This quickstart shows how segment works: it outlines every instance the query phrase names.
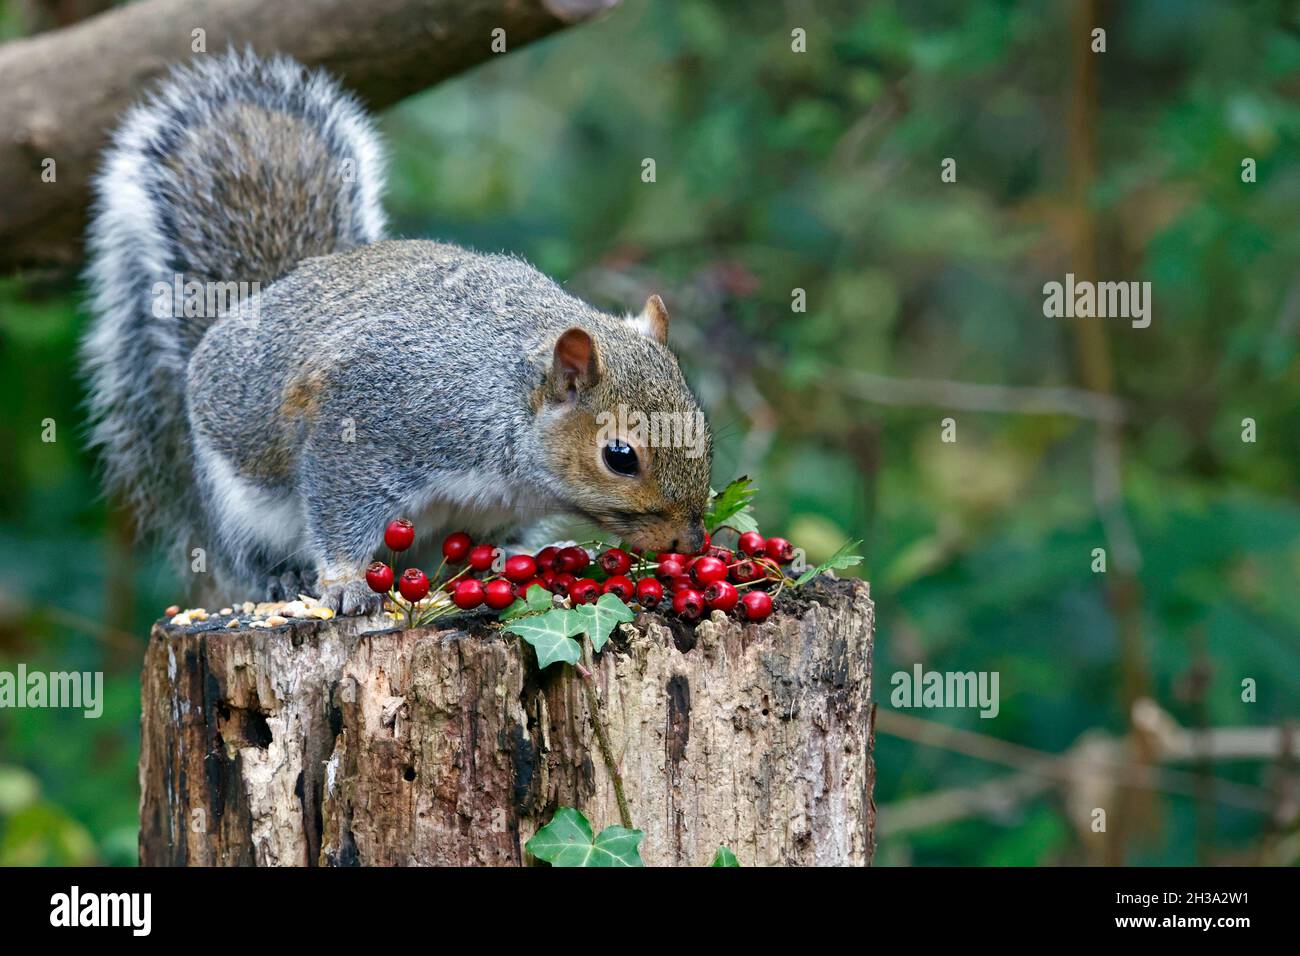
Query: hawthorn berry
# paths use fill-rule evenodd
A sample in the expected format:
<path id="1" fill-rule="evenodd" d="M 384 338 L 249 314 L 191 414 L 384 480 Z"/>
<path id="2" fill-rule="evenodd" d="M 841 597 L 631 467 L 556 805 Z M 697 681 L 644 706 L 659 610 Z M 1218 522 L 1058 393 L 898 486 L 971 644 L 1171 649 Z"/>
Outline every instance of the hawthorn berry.
<path id="1" fill-rule="evenodd" d="M 593 578 L 582 578 L 569 585 L 568 594 L 573 605 L 594 603 L 600 595 L 601 591 L 600 586 Z"/>
<path id="2" fill-rule="evenodd" d="M 554 546 L 547 546 L 538 551 L 535 556 L 535 560 L 540 570 L 552 570 L 560 549 Z"/>
<path id="3" fill-rule="evenodd" d="M 725 580 L 728 574 L 727 564 L 717 558 L 705 555 L 697 558 L 691 563 L 689 571 L 691 578 L 704 588 L 717 581 Z"/>
<path id="4" fill-rule="evenodd" d="M 381 561 L 374 561 L 367 569 L 365 577 L 368 585 L 372 590 L 378 593 L 386 593 L 392 588 L 394 580 L 394 573 L 392 567 Z"/>
<path id="5" fill-rule="evenodd" d="M 551 582 L 550 588 L 553 592 L 562 596 L 566 596 L 570 594 L 570 589 L 577 581 L 576 575 L 566 572 L 555 574 Z"/>
<path id="6" fill-rule="evenodd" d="M 521 599 L 525 599 L 529 589 L 534 586 L 539 586 L 549 591 L 545 581 L 540 577 L 535 577 L 530 580 L 525 582 L 512 584 L 515 596 Z"/>
<path id="7" fill-rule="evenodd" d="M 684 574 L 686 570 L 686 563 L 680 556 L 672 555 L 667 557 L 661 556 L 657 566 L 656 575 L 660 580 L 669 581 Z"/>
<path id="8" fill-rule="evenodd" d="M 694 581 L 688 574 L 683 574 L 673 578 L 668 584 L 672 591 L 675 593 L 686 590 L 693 590 L 697 587 Z"/>
<path id="9" fill-rule="evenodd" d="M 538 576 L 543 586 L 550 590 L 554 590 L 554 581 L 557 576 L 557 572 L 549 568 L 540 572 Z"/>
<path id="10" fill-rule="evenodd" d="M 707 554 L 711 546 L 711 536 L 709 532 L 705 531 L 703 535 L 703 543 L 696 553 L 700 555 Z"/>
<path id="11" fill-rule="evenodd" d="M 730 570 L 730 574 L 738 583 L 746 583 L 757 580 L 763 577 L 763 572 L 753 560 L 743 559 L 734 564 Z"/>
<path id="12" fill-rule="evenodd" d="M 704 600 L 701 592 L 692 588 L 686 588 L 676 592 L 673 598 L 673 610 L 682 617 L 689 619 L 699 618 L 704 606 Z"/>
<path id="13" fill-rule="evenodd" d="M 739 600 L 740 594 L 736 587 L 728 581 L 722 580 L 711 583 L 704 591 L 704 599 L 709 610 L 716 610 L 728 612 L 734 608 Z"/>
<path id="14" fill-rule="evenodd" d="M 442 543 L 442 554 L 447 561 L 454 564 L 459 563 L 465 559 L 473 545 L 471 537 L 466 533 L 462 531 L 447 536 Z"/>
<path id="15" fill-rule="evenodd" d="M 480 544 L 471 549 L 469 553 L 469 566 L 476 571 L 486 571 L 491 568 L 495 554 L 495 548 L 490 544 Z"/>
<path id="16" fill-rule="evenodd" d="M 413 603 L 420 601 L 430 592 L 430 582 L 426 574 L 418 568 L 409 568 L 403 574 L 398 582 L 398 590 L 405 599 Z"/>
<path id="17" fill-rule="evenodd" d="M 507 558 L 504 565 L 504 575 L 509 581 L 517 583 L 529 580 L 537 574 L 537 561 L 532 557 L 525 554 L 518 554 Z"/>
<path id="18" fill-rule="evenodd" d="M 555 569 L 560 572 L 574 573 L 585 569 L 590 562 L 589 556 L 583 548 L 576 546 L 569 546 L 560 550 L 555 560 Z"/>
<path id="19" fill-rule="evenodd" d="M 394 551 L 403 551 L 409 548 L 414 540 L 415 532 L 413 524 L 405 518 L 398 518 L 389 523 L 384 534 L 385 544 Z"/>
<path id="20" fill-rule="evenodd" d="M 740 535 L 738 545 L 738 550 L 745 555 L 754 556 L 765 552 L 766 546 L 766 541 L 762 535 L 754 530 Z"/>
<path id="21" fill-rule="evenodd" d="M 663 599 L 664 592 L 663 585 L 655 578 L 645 577 L 636 582 L 635 593 L 636 600 L 646 608 L 651 609 L 657 606 Z"/>
<path id="22" fill-rule="evenodd" d="M 792 544 L 786 539 L 778 537 L 770 537 L 766 543 L 765 550 L 768 557 L 780 563 L 786 563 L 794 558 L 794 550 Z"/>
<path id="23" fill-rule="evenodd" d="M 732 550 L 715 545 L 707 551 L 708 556 L 716 558 L 725 564 L 729 564 L 735 559 Z"/>
<path id="24" fill-rule="evenodd" d="M 617 548 L 606 550 L 599 558 L 600 565 L 608 575 L 613 576 L 626 575 L 631 567 L 631 556 L 624 550 Z"/>
<path id="25" fill-rule="evenodd" d="M 772 601 L 770 595 L 762 591 L 748 591 L 740 600 L 742 617 L 754 622 L 760 622 L 766 619 L 772 612 Z"/>
<path id="26" fill-rule="evenodd" d="M 612 576 L 606 580 L 601 588 L 601 593 L 612 593 L 622 601 L 626 603 L 631 599 L 635 589 L 634 583 L 626 576 L 621 574 Z"/>
<path id="27" fill-rule="evenodd" d="M 502 610 L 514 602 L 515 596 L 512 585 L 509 581 L 499 578 L 488 582 L 484 586 L 484 603 L 493 610 Z"/>
<path id="28" fill-rule="evenodd" d="M 466 578 L 458 581 L 452 595 L 452 599 L 456 606 L 464 610 L 471 610 L 483 603 L 486 596 L 486 590 L 482 581 L 475 578 Z"/>

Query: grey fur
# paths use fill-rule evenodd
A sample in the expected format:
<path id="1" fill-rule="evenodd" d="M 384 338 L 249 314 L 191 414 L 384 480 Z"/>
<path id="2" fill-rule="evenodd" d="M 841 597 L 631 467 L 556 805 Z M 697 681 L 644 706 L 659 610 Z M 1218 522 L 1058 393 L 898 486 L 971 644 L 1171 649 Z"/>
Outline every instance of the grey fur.
<path id="1" fill-rule="evenodd" d="M 229 54 L 202 67 L 174 74 L 159 94 L 129 117 L 109 156 L 137 149 L 138 127 L 158 131 L 135 165 L 111 162 L 98 184 L 101 204 L 91 233 L 98 319 L 86 345 L 98 444 L 104 448 L 109 480 L 165 531 L 204 543 L 222 590 L 282 592 L 296 580 L 313 587 L 344 612 L 367 608 L 355 579 L 381 541 L 384 524 L 400 514 L 477 534 L 503 534 L 549 513 L 583 513 L 623 536 L 675 522 L 685 542 L 698 538 L 699 516 L 707 504 L 711 450 L 696 459 L 681 449 L 654 450 L 651 499 L 616 481 L 598 487 L 574 477 L 599 450 L 564 448 L 578 418 L 617 407 L 698 413 L 673 354 L 622 318 L 605 314 L 575 298 L 522 260 L 428 241 L 377 241 L 378 154 L 367 122 L 332 83 L 291 63 Z M 201 324 L 153 319 L 140 289 L 173 272 L 220 281 L 234 278 L 275 280 L 234 312 Z M 570 327 L 588 331 L 599 357 L 600 382 L 575 394 L 559 394 L 552 358 L 557 338 Z M 114 207 L 115 190 L 134 188 L 124 174 L 147 184 L 144 224 L 170 223 L 143 254 L 123 247 L 130 218 Z M 350 158 L 359 177 L 346 182 L 327 173 Z"/>

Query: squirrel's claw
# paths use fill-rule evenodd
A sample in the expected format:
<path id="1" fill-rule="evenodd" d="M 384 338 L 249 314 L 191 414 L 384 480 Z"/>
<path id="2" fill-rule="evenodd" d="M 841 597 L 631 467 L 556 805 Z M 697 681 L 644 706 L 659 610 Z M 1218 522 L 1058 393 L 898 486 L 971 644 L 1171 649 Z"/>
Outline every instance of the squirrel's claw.
<path id="1" fill-rule="evenodd" d="M 319 603 L 329 608 L 339 615 L 367 616 L 378 612 L 382 609 L 383 595 L 374 592 L 363 579 L 330 585 L 322 589 L 318 599 Z"/>

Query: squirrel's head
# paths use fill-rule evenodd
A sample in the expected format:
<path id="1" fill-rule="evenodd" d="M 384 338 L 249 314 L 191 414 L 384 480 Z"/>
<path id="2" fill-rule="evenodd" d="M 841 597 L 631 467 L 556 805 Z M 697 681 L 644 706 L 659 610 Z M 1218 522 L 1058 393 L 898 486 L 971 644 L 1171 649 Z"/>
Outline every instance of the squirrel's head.
<path id="1" fill-rule="evenodd" d="M 570 507 L 635 548 L 654 551 L 698 551 L 704 539 L 703 516 L 709 504 L 712 451 L 709 427 L 671 352 L 665 346 L 669 316 L 658 296 L 651 296 L 640 316 L 567 329 L 554 340 L 549 368 L 533 400 L 549 472 L 559 480 L 562 496 Z"/>

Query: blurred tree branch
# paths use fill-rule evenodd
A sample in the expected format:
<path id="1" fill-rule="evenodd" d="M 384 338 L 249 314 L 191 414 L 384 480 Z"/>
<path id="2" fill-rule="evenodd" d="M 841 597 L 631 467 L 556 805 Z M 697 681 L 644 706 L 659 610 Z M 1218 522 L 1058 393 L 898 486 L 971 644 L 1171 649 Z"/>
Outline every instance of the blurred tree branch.
<path id="1" fill-rule="evenodd" d="M 509 50 L 602 13 L 619 0 L 369 0 L 365 3 L 339 3 L 328 0 L 204 0 L 143 0 L 113 9 L 75 25 L 0 45 L 0 258 L 0 273 L 27 266 L 74 266 L 79 262 L 91 180 L 101 149 L 123 110 L 171 65 L 192 57 L 193 30 L 203 29 L 206 51 L 217 54 L 228 45 L 249 46 L 264 54 L 283 52 L 311 66 L 325 66 L 374 108 L 383 107 L 487 59 L 492 53 L 493 29 L 504 29 Z M 56 181 L 42 181 L 44 160 L 55 160 Z"/>
<path id="2" fill-rule="evenodd" d="M 1154 702 L 1145 698 L 1135 704 L 1130 735 L 1119 739 L 1098 731 L 1085 732 L 1065 753 L 1054 754 L 895 711 L 881 709 L 877 714 L 877 729 L 881 733 L 1018 769 L 1014 774 L 973 786 L 933 792 L 879 808 L 880 834 L 890 836 L 977 816 L 1004 814 L 1028 800 L 1061 786 L 1073 825 L 1088 831 L 1093 807 L 1108 807 L 1117 788 L 1127 787 L 1194 797 L 1199 791 L 1197 775 L 1166 765 L 1193 762 L 1267 761 L 1300 759 L 1300 738 L 1288 727 L 1226 727 L 1191 730 L 1184 728 Z M 1281 805 L 1264 789 L 1215 777 L 1214 795 L 1221 803 L 1281 817 L 1294 818 L 1297 807 Z"/>
<path id="3" fill-rule="evenodd" d="M 854 396 L 877 404 L 907 406 L 928 406 L 947 410 L 1004 413 L 1062 415 L 1099 422 L 1118 423 L 1124 420 L 1124 405 L 1112 396 L 1070 387 L 1042 387 L 981 384 L 935 379 L 898 378 L 851 370 L 842 370 L 826 367 L 824 373 L 827 382 Z"/>

